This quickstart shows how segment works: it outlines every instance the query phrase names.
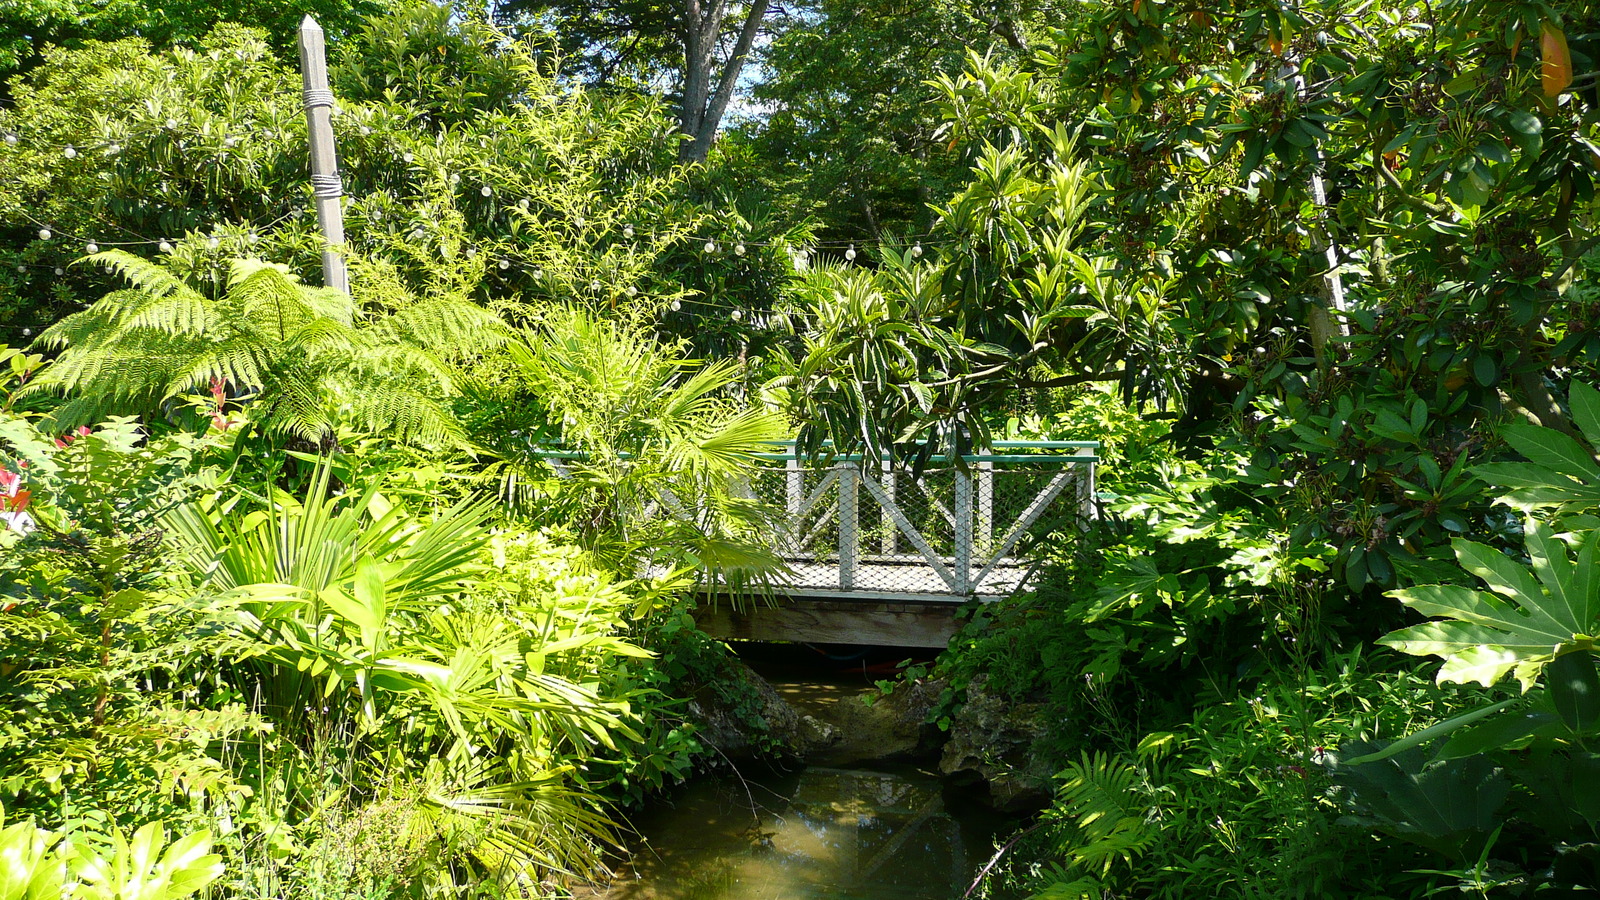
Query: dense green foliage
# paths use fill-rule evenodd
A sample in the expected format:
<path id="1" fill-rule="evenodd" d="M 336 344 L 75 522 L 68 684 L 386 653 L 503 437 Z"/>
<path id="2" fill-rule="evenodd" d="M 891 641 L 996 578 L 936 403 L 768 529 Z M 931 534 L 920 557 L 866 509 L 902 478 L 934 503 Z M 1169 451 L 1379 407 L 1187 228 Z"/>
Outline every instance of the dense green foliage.
<path id="1" fill-rule="evenodd" d="M 1596 564 L 1600 559 L 1595 182 L 1600 143 L 1594 4 L 1430 1 L 1010 4 L 627 2 L 501 3 L 496 20 L 435 3 L 328 5 L 353 295 L 313 287 L 320 253 L 305 170 L 305 126 L 280 3 L 174 8 L 159 24 L 134 4 L 33 3 L 0 12 L 0 119 L 1 338 L 0 411 L 0 800 L 13 823 L 0 836 L 46 890 L 70 873 L 85 897 L 118 893 L 97 875 L 119 858 L 168 870 L 174 899 L 211 878 L 230 897 L 554 893 L 597 863 L 622 802 L 636 802 L 707 762 L 683 698 L 740 693 L 724 650 L 693 628 L 691 585 L 763 593 L 782 575 L 771 539 L 779 517 L 742 489 L 756 453 L 777 437 L 917 466 L 1002 436 L 1103 442 L 1098 521 L 1023 548 L 1046 565 L 1033 589 L 976 611 L 933 671 L 948 687 L 934 718 L 948 724 L 973 690 L 1046 711 L 1033 757 L 1057 771 L 1054 802 L 1002 857 L 988 888 L 1043 897 L 1575 896 L 1593 889 L 1600 866 Z M 745 88 L 752 101 L 731 137 L 711 140 Z M 159 822 L 189 836 L 158 859 Z"/>

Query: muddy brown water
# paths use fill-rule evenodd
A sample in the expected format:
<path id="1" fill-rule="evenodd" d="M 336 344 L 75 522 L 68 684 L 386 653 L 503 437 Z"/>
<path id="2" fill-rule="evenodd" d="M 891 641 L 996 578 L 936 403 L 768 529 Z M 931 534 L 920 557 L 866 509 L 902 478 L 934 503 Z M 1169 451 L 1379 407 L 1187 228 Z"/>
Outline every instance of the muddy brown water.
<path id="1" fill-rule="evenodd" d="M 857 763 L 844 765 L 812 765 L 781 773 L 753 763 L 736 772 L 720 771 L 697 779 L 633 818 L 631 858 L 613 881 L 585 895 L 592 900 L 951 900 L 962 897 L 1001 839 L 1015 827 L 1015 820 L 996 813 L 940 778 L 932 762 Z M 796 675 L 779 671 L 764 672 L 783 696 L 807 713 L 826 709 L 830 704 L 857 703 L 871 681 L 860 675 L 812 672 Z"/>

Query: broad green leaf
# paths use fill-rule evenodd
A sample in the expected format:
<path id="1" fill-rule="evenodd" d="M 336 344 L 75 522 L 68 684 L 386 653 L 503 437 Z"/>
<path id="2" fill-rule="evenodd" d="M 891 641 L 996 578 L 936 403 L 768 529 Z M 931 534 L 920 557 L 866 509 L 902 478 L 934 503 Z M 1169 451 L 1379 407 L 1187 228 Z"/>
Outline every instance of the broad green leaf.
<path id="1" fill-rule="evenodd" d="M 1520 701 L 1514 699 L 1497 703 L 1461 714 L 1407 736 L 1375 752 L 1343 761 L 1343 765 L 1360 765 L 1389 758 L 1413 748 L 1425 745 L 1457 730 L 1501 711 Z"/>
<path id="2" fill-rule="evenodd" d="M 1498 718 L 1464 729 L 1449 740 L 1437 755 L 1442 759 L 1461 758 L 1508 747 L 1528 737 L 1537 731 L 1557 721 L 1556 717 L 1546 712 L 1531 710 Z"/>
<path id="3" fill-rule="evenodd" d="M 1550 698 L 1561 720 L 1575 733 L 1589 733 L 1600 721 L 1600 674 L 1596 671 L 1594 653 L 1585 650 L 1559 654 L 1546 668 L 1546 680 Z"/>
<path id="4" fill-rule="evenodd" d="M 1580 546 L 1576 565 L 1562 542 L 1547 525 L 1529 519 L 1525 524 L 1525 541 L 1536 580 L 1523 568 L 1489 547 L 1462 540 L 1453 542 L 1461 564 L 1505 598 L 1455 585 L 1424 585 L 1390 593 L 1420 613 L 1444 618 L 1392 632 L 1379 642 L 1413 655 L 1438 655 L 1446 660 L 1437 677 L 1442 681 L 1474 681 L 1489 686 L 1513 671 L 1525 692 L 1533 686 L 1543 668 L 1562 653 L 1593 648 L 1600 609 L 1600 532 L 1590 532 Z"/>
<path id="5" fill-rule="evenodd" d="M 1558 431 L 1529 424 L 1512 424 L 1501 429 L 1501 434 L 1514 449 L 1535 464 L 1549 468 L 1587 483 L 1600 482 L 1600 470 L 1591 454 L 1573 438 Z"/>
<path id="6" fill-rule="evenodd" d="M 1600 390 L 1582 382 L 1574 381 L 1569 392 L 1569 401 L 1573 414 L 1573 418 L 1580 428 L 1591 447 L 1600 448 Z"/>
<path id="7" fill-rule="evenodd" d="M 364 610 L 365 619 L 361 626 L 364 643 L 369 651 L 376 652 L 380 647 L 380 643 L 387 620 L 385 580 L 381 567 L 371 554 L 362 554 L 356 565 L 353 586 L 356 601 Z"/>

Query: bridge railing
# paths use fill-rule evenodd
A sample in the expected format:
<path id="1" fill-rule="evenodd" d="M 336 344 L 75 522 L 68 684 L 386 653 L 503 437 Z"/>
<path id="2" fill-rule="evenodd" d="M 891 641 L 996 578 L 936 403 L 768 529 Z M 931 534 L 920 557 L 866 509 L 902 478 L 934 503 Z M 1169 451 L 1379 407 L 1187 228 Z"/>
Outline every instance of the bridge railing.
<path id="1" fill-rule="evenodd" d="M 965 456 L 959 466 L 949 459 L 937 459 L 917 477 L 886 462 L 870 467 L 857 457 L 837 456 L 825 461 L 801 457 L 789 446 L 767 457 L 749 484 L 750 494 L 784 510 L 787 525 L 778 548 L 794 569 L 789 592 L 825 596 L 962 598 L 1003 596 L 1021 587 L 1033 568 L 1017 551 L 1033 541 L 1068 528 L 1084 528 L 1095 515 L 1097 442 L 1012 442 L 997 442 L 990 453 Z"/>

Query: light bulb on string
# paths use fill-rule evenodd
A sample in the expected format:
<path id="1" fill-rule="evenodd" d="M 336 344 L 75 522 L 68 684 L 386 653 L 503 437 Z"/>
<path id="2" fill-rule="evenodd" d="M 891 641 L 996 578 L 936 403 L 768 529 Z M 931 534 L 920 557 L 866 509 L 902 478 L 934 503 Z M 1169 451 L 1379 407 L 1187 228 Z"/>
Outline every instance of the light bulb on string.
<path id="1" fill-rule="evenodd" d="M 254 245 L 258 243 L 260 239 L 260 235 L 256 233 L 252 233 L 248 235 L 247 240 L 249 244 Z"/>
<path id="2" fill-rule="evenodd" d="M 576 215 L 573 220 L 574 226 L 577 228 L 583 228 L 586 224 L 586 220 L 584 216 L 580 215 Z"/>
<path id="3" fill-rule="evenodd" d="M 408 151 L 402 154 L 402 160 L 407 163 L 413 162 L 414 158 L 414 154 Z"/>
<path id="4" fill-rule="evenodd" d="M 158 250 L 162 253 L 170 253 L 174 250 L 172 244 L 164 240 L 158 244 Z"/>
<path id="5" fill-rule="evenodd" d="M 846 260 L 852 262 L 856 259 L 857 253 L 852 242 L 844 255 Z"/>
<path id="6" fill-rule="evenodd" d="M 598 293 L 601 288 L 601 284 L 596 280 L 591 282 L 589 286 L 589 290 L 594 293 Z"/>
<path id="7" fill-rule="evenodd" d="M 529 209 L 529 201 L 526 197 L 518 200 L 517 205 L 518 209 L 525 212 Z"/>
<path id="8" fill-rule="evenodd" d="M 17 272 L 25 274 L 27 268 L 25 264 L 19 264 L 16 266 Z"/>
<path id="9" fill-rule="evenodd" d="M 224 138 L 223 142 L 223 146 L 230 149 L 236 146 L 238 141 L 236 137 L 230 135 L 230 136 Z"/>
<path id="10" fill-rule="evenodd" d="M 716 252 L 717 247 L 715 242 L 711 241 L 707 241 L 704 246 L 704 252 L 711 254 Z"/>
<path id="11" fill-rule="evenodd" d="M 218 238 L 213 235 L 208 241 L 208 248 L 212 250 L 218 249 L 220 242 Z"/>
<path id="12" fill-rule="evenodd" d="M 914 258 L 920 258 L 924 253 L 922 246 L 919 241 L 911 248 L 910 255 Z"/>
<path id="13" fill-rule="evenodd" d="M 41 228 L 38 233 L 39 239 L 47 241 L 51 239 L 54 233 L 48 228 Z"/>
<path id="14" fill-rule="evenodd" d="M 24 337 L 31 337 L 34 331 L 30 328 L 25 328 L 21 331 Z"/>
<path id="15" fill-rule="evenodd" d="M 623 230 L 623 236 L 628 239 L 634 238 L 634 228 L 630 225 L 626 225 Z"/>
<path id="16" fill-rule="evenodd" d="M 177 120 L 173 118 L 168 118 L 165 122 L 165 127 L 170 130 L 175 129 L 178 124 Z"/>
<path id="17" fill-rule="evenodd" d="M 15 133 L 7 132 L 4 136 L 4 142 L 10 146 L 15 146 L 18 142 L 19 138 Z"/>
<path id="18" fill-rule="evenodd" d="M 743 257 L 746 253 L 746 246 L 741 242 L 735 246 L 735 255 Z"/>
<path id="19" fill-rule="evenodd" d="M 681 310 L 681 301 L 674 299 L 670 304 L 670 309 L 673 311 L 677 311 Z"/>
<path id="20" fill-rule="evenodd" d="M 492 187 L 485 185 L 480 188 L 480 194 L 484 197 L 491 197 L 493 193 Z"/>
<path id="21" fill-rule="evenodd" d="M 372 132 L 371 128 L 365 125 L 361 125 L 359 129 L 360 134 L 364 136 L 369 136 Z"/>
<path id="22" fill-rule="evenodd" d="M 627 287 L 626 292 L 627 296 L 632 297 L 636 297 L 638 292 L 635 286 L 631 285 Z"/>
<path id="23" fill-rule="evenodd" d="M 120 153 L 121 148 L 120 144 L 112 142 L 106 148 L 107 155 L 115 155 Z"/>
<path id="24" fill-rule="evenodd" d="M 732 321 L 736 322 L 740 322 L 742 319 L 742 313 L 739 309 L 732 310 L 731 317 Z"/>
<path id="25" fill-rule="evenodd" d="M 461 180 L 459 173 L 450 173 L 449 181 L 452 185 L 459 184 Z"/>
<path id="26" fill-rule="evenodd" d="M 71 146 L 66 146 L 63 151 L 63 155 L 68 159 L 74 158 L 78 155 L 76 149 Z"/>
<path id="27" fill-rule="evenodd" d="M 90 242 L 85 245 L 85 252 L 92 255 L 99 252 L 99 247 L 97 243 Z"/>
<path id="28" fill-rule="evenodd" d="M 53 268 L 53 274 L 57 276 L 64 276 L 65 272 L 64 268 L 60 267 Z"/>
<path id="29" fill-rule="evenodd" d="M 509 260 L 502 258 L 497 263 L 499 269 L 503 271 L 509 269 L 511 265 Z"/>
<path id="30" fill-rule="evenodd" d="M 536 268 L 532 273 L 532 278 L 536 281 L 542 281 L 546 275 L 542 269 Z"/>

